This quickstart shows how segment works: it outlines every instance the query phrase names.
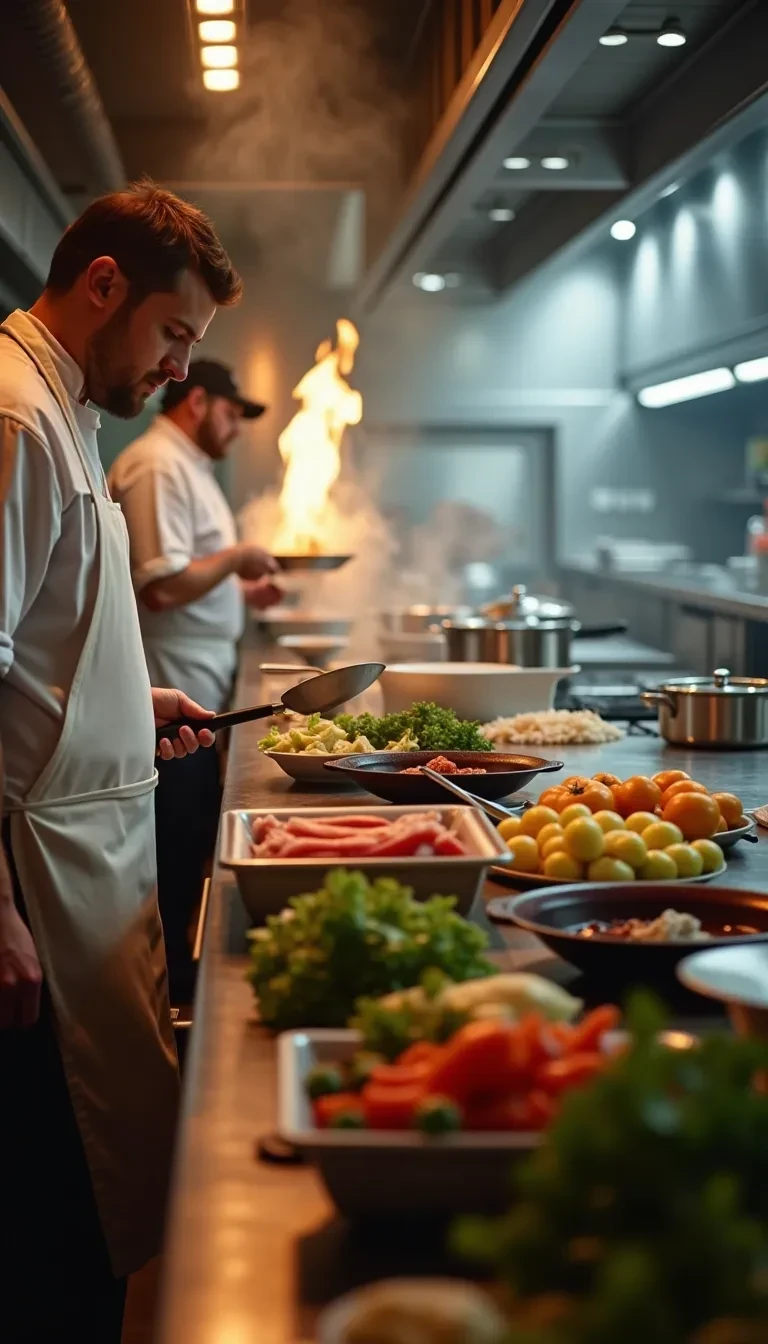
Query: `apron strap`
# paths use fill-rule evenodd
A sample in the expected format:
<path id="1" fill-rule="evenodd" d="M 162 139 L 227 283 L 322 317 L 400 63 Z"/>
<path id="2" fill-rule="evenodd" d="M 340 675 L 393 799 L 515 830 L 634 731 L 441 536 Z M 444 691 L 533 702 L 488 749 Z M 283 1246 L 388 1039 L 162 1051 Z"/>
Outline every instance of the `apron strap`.
<path id="1" fill-rule="evenodd" d="M 90 804 L 106 799 L 117 800 L 137 797 L 154 790 L 158 782 L 158 771 L 154 770 L 152 775 L 146 779 L 129 784 L 79 794 L 60 797 L 46 797 L 42 799 L 25 802 L 6 804 L 4 810 L 5 814 L 36 812 L 60 806 L 69 806 L 79 804 Z"/>

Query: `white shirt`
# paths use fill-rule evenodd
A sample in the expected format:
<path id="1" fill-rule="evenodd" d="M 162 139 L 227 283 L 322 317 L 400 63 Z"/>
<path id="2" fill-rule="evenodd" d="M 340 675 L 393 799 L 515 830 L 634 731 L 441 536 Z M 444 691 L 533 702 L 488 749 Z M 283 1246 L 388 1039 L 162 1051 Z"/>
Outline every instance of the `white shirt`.
<path id="1" fill-rule="evenodd" d="M 109 476 L 110 490 L 123 509 L 130 537 L 132 576 L 137 595 L 150 582 L 182 572 L 191 561 L 233 546 L 238 538 L 233 514 L 215 478 L 212 460 L 170 419 L 159 414 L 147 431 L 116 458 Z M 244 628 L 244 603 L 240 580 L 233 574 L 198 600 L 166 612 L 151 612 L 139 598 L 139 614 L 151 684 L 178 687 L 208 708 L 223 709 L 228 701 L 236 666 L 237 645 Z"/>
<path id="2" fill-rule="evenodd" d="M 67 700 L 92 615 L 98 580 L 96 565 L 97 530 L 89 484 L 71 446 L 71 435 L 61 410 L 40 374 L 16 342 L 0 333 L 0 729 L 5 765 L 5 803 L 21 801 L 52 755 L 60 735 Z M 97 436 L 100 420 L 96 409 L 79 401 L 84 382 L 81 370 L 40 321 L 26 313 L 48 345 L 83 438 L 95 479 L 108 491 L 98 454 Z"/>

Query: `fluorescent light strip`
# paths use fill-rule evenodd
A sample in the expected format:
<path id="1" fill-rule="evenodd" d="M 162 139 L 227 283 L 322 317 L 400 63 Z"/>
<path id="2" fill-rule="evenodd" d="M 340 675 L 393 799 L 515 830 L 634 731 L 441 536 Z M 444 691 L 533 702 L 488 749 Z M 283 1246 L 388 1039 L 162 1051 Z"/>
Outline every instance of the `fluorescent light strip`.
<path id="1" fill-rule="evenodd" d="M 235 40 L 237 33 L 237 27 L 234 21 L 226 19 L 209 19 L 199 23 L 198 30 L 201 43 L 230 43 Z"/>
<path id="2" fill-rule="evenodd" d="M 738 382 L 750 383 L 768 379 L 768 357 L 762 357 L 736 364 L 734 368 L 734 373 Z"/>
<path id="3" fill-rule="evenodd" d="M 237 66 L 237 48 L 233 45 L 211 45 L 201 47 L 201 59 L 203 67 L 211 69 L 220 69 L 233 68 Z"/>
<path id="4" fill-rule="evenodd" d="M 234 0 L 195 0 L 195 8 L 198 14 L 213 16 L 218 16 L 231 14 L 234 8 Z"/>
<path id="5" fill-rule="evenodd" d="M 646 408 L 660 408 L 734 388 L 735 380 L 732 370 L 726 367 L 720 367 L 640 389 L 637 395 L 639 403 Z"/>
<path id="6" fill-rule="evenodd" d="M 204 86 L 210 91 L 222 92 L 236 90 L 239 86 L 240 78 L 238 69 L 226 68 L 228 69 L 204 69 L 202 73 Z"/>

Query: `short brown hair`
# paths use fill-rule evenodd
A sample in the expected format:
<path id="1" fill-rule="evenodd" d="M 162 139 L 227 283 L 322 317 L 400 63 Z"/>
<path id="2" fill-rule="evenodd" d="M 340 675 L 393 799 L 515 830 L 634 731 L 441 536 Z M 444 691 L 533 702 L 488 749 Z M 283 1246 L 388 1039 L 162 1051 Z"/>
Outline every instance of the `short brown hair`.
<path id="1" fill-rule="evenodd" d="M 242 283 L 207 216 L 194 206 L 149 181 L 142 181 L 121 192 L 108 194 L 97 199 L 68 227 L 53 254 L 46 287 L 56 292 L 67 292 L 90 263 L 99 256 L 111 256 L 130 283 L 134 298 L 143 298 L 151 293 L 172 291 L 185 270 L 197 271 L 217 305 L 228 306 L 238 302 L 242 292 Z"/>

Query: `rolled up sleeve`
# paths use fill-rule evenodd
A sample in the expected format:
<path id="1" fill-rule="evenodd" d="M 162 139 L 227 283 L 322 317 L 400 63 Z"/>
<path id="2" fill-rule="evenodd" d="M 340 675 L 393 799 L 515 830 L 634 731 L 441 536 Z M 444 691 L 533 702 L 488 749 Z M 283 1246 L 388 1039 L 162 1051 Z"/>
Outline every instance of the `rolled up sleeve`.
<path id="1" fill-rule="evenodd" d="M 137 593 L 154 581 L 175 575 L 186 569 L 193 557 L 193 512 L 184 483 L 177 475 L 162 464 L 142 463 L 113 492 L 123 511 L 129 535 L 133 586 Z"/>
<path id="2" fill-rule="evenodd" d="M 53 462 L 46 444 L 10 417 L 0 417 L 0 678 L 7 674 L 14 660 L 14 635 L 42 587 L 53 550 L 60 536 L 62 505 L 61 493 Z"/>

